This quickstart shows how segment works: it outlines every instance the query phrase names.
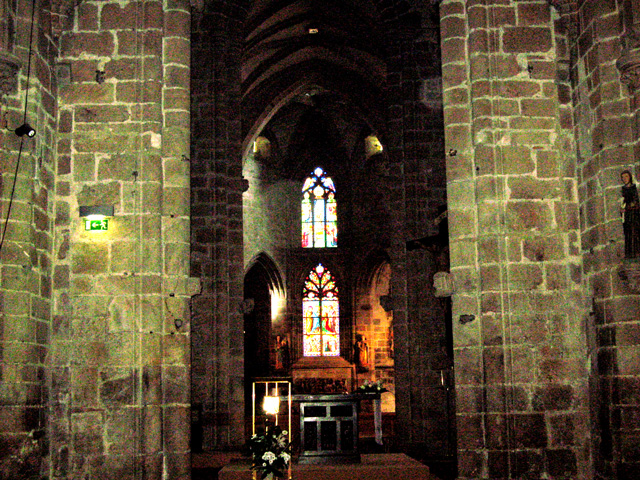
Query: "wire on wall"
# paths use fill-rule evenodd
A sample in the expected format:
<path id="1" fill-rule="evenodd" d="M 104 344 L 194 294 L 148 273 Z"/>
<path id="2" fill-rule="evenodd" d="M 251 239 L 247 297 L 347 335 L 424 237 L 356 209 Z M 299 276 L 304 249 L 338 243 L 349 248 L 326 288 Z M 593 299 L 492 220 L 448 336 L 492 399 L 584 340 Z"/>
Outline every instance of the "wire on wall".
<path id="1" fill-rule="evenodd" d="M 33 37 L 34 23 L 36 0 L 32 0 L 32 9 L 30 23 L 30 28 L 28 52 L 27 70 L 25 92 L 25 99 L 23 117 L 22 125 L 26 124 L 28 105 L 31 63 L 33 43 Z M 13 182 L 8 205 L 6 218 L 3 226 L 2 235 L 0 238 L 0 254 L 1 254 L 5 239 L 11 211 L 15 194 L 15 191 L 20 163 L 24 144 L 24 135 L 20 137 L 20 142 L 14 175 Z"/>

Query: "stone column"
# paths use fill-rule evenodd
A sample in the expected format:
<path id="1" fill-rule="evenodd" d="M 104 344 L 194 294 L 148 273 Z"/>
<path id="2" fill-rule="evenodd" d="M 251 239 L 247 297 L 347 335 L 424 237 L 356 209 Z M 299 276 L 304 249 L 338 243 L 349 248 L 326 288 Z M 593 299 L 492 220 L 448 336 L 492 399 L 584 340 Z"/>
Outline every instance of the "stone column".
<path id="1" fill-rule="evenodd" d="M 387 34 L 390 39 L 389 73 L 390 120 L 388 126 L 390 159 L 397 164 L 388 171 L 392 177 L 388 204 L 398 225 L 391 228 L 393 238 L 391 288 L 395 352 L 397 438 L 406 450 L 414 450 L 424 457 L 442 457 L 450 454 L 449 434 L 452 429 L 448 417 L 446 391 L 442 385 L 440 372 L 451 368 L 451 359 L 447 357 L 445 325 L 447 300 L 434 298 L 432 280 L 436 272 L 435 255 L 424 248 L 406 247 L 416 244 L 417 240 L 439 232 L 433 222 L 438 208 L 445 205 L 445 169 L 442 136 L 443 130 L 440 94 L 439 66 L 429 63 L 437 49 L 436 36 L 427 28 L 428 18 L 423 18 L 424 28 L 411 27 L 404 24 L 391 29 Z"/>
<path id="2" fill-rule="evenodd" d="M 611 241 L 601 247 L 604 254 L 597 255 L 594 262 L 595 278 L 595 317 L 598 343 L 598 362 L 600 405 L 597 411 L 599 427 L 597 470 L 605 478 L 630 478 L 640 470 L 640 452 L 637 447 L 640 443 L 640 400 L 636 394 L 640 386 L 640 368 L 638 360 L 640 353 L 638 314 L 640 310 L 640 259 L 624 259 L 623 227 L 619 213 L 615 211 L 616 202 L 620 201 L 620 171 L 630 169 L 638 185 L 640 149 L 640 6 L 634 1 L 624 0 L 618 10 L 602 12 L 616 19 L 622 30 L 620 37 L 612 40 L 611 45 L 620 54 L 615 64 L 619 74 L 619 82 L 612 83 L 617 87 L 603 102 L 602 135 L 600 141 L 603 150 L 594 152 L 594 156 L 614 168 L 602 169 L 606 176 L 603 183 L 608 186 L 605 199 L 607 207 L 604 222 L 608 222 Z M 597 65 L 598 71 L 615 73 L 611 60 L 602 55 Z M 598 47 L 602 50 L 609 46 L 603 41 L 586 54 L 592 55 Z M 600 251 L 595 241 L 591 253 Z M 612 122 L 620 126 L 614 130 L 609 127 Z M 604 88 L 603 84 L 591 88 Z"/>
<path id="3" fill-rule="evenodd" d="M 410 420 L 411 416 L 411 360 L 409 354 L 410 333 L 408 320 L 407 289 L 407 261 L 405 251 L 405 243 L 407 235 L 406 214 L 406 167 L 403 156 L 403 141 L 404 121 L 402 100 L 402 56 L 406 48 L 405 43 L 410 43 L 410 38 L 397 37 L 389 47 L 389 63 L 395 66 L 395 75 L 391 75 L 388 80 L 389 91 L 395 93 L 390 96 L 388 130 L 389 134 L 388 141 L 390 166 L 388 183 L 389 187 L 387 207 L 391 213 L 391 245 L 389 249 L 392 271 L 386 308 L 393 311 L 393 325 L 395 348 L 394 364 L 395 372 L 396 429 L 395 436 L 409 445 L 411 436 Z"/>
<path id="4" fill-rule="evenodd" d="M 55 290 L 54 326 L 51 341 L 50 368 L 51 407 L 50 411 L 51 453 L 50 478 L 160 478 L 185 479 L 190 477 L 189 434 L 190 412 L 189 384 L 190 360 L 189 299 L 199 288 L 188 276 L 189 240 L 189 124 L 190 14 L 188 4 L 150 0 L 146 1 L 85 3 L 77 7 L 73 30 L 64 32 L 60 41 L 60 60 L 70 65 L 71 81 L 59 88 L 57 195 L 56 199 Z M 85 231 L 79 206 L 113 205 L 115 213 L 106 232 Z"/>
<path id="5" fill-rule="evenodd" d="M 192 167 L 191 185 L 192 189 L 191 272 L 203 280 L 202 294 L 194 300 L 192 319 L 194 326 L 192 399 L 203 409 L 203 449 L 239 448 L 245 443 L 244 420 L 244 325 L 240 305 L 243 300 L 243 276 L 242 195 L 243 191 L 241 147 L 240 94 L 241 20 L 226 12 L 222 4 L 194 15 L 194 26 L 192 90 L 192 121 L 194 133 L 191 151 Z M 241 16 L 242 8 L 238 7 L 234 13 Z"/>
<path id="6" fill-rule="evenodd" d="M 55 164 L 53 134 L 56 113 L 49 52 L 56 50 L 48 31 L 48 14 L 35 15 L 32 42 L 30 34 L 32 25 L 32 1 L 1 1 L 0 9 L 0 234 L 3 238 L 0 256 L 0 445 L 0 477 L 38 476 L 46 453 L 46 373 L 45 364 L 51 320 L 52 292 L 52 249 Z M 13 131 L 26 121 L 38 131 L 35 137 L 18 137 Z"/>
<path id="7" fill-rule="evenodd" d="M 586 294 L 580 275 L 578 211 L 575 170 L 571 132 L 562 120 L 566 99 L 560 86 L 562 47 L 547 2 L 481 2 L 462 0 L 444 0 L 441 5 L 443 77 L 451 265 L 457 290 L 453 297 L 453 309 L 459 478 L 511 478 L 567 475 L 578 478 L 590 478 L 588 459 L 583 446 L 588 441 L 585 342 Z"/>

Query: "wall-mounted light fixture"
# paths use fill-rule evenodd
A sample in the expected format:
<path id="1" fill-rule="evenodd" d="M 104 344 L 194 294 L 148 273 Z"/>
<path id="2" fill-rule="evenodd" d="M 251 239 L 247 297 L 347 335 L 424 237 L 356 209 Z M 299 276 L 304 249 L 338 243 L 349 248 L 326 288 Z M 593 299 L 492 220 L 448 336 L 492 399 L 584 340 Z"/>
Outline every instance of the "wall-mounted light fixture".
<path id="1" fill-rule="evenodd" d="M 26 136 L 31 138 L 35 136 L 36 132 L 28 123 L 25 123 L 19 127 L 15 130 L 15 134 L 20 137 Z"/>
<path id="2" fill-rule="evenodd" d="M 85 231 L 101 231 L 108 230 L 108 217 L 112 217 L 114 214 L 114 206 L 79 206 L 79 216 L 85 218 Z"/>

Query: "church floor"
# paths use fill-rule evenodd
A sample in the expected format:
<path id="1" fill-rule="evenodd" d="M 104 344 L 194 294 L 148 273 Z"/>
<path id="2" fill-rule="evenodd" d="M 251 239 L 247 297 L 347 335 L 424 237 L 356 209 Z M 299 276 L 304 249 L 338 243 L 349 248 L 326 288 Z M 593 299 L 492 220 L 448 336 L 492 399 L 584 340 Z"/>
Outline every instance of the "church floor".
<path id="1" fill-rule="evenodd" d="M 371 479 L 382 480 L 446 480 L 453 478 L 440 468 L 436 467 L 433 472 L 441 471 L 445 476 L 437 476 L 431 472 L 429 467 L 405 455 L 396 453 L 382 453 L 378 454 L 362 454 L 362 463 L 354 465 L 293 465 L 293 479 L 298 480 L 367 480 Z M 192 480 L 248 480 L 253 478 L 249 470 L 249 461 L 230 454 L 194 454 L 193 459 Z"/>

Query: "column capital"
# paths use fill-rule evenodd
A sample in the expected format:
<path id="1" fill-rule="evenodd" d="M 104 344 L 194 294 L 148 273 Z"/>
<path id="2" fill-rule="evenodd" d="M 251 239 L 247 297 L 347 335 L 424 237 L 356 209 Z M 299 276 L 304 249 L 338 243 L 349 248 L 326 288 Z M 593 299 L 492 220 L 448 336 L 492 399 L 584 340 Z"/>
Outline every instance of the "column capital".
<path id="1" fill-rule="evenodd" d="M 640 49 L 625 49 L 621 57 L 616 61 L 616 65 L 620 73 L 620 81 L 627 86 L 631 94 L 634 94 L 640 87 Z"/>

